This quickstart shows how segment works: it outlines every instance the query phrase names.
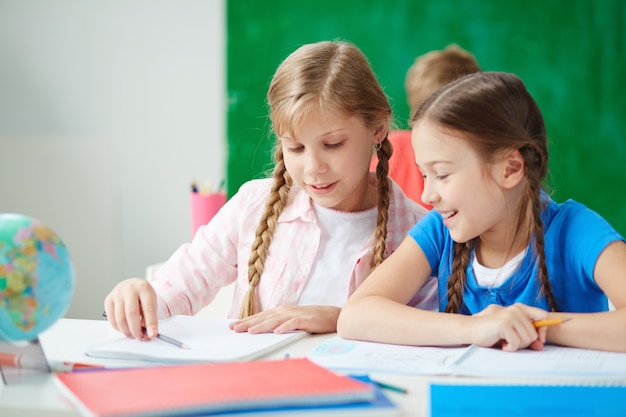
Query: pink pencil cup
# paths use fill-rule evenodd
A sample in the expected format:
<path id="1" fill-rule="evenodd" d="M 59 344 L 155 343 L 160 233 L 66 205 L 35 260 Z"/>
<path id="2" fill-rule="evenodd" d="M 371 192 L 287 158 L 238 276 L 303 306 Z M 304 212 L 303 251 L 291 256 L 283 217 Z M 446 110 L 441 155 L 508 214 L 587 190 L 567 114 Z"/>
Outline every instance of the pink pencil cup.
<path id="1" fill-rule="evenodd" d="M 204 194 L 199 192 L 191 192 L 191 233 L 192 239 L 199 227 L 208 223 L 226 202 L 226 192 L 221 192 L 208 194 Z"/>

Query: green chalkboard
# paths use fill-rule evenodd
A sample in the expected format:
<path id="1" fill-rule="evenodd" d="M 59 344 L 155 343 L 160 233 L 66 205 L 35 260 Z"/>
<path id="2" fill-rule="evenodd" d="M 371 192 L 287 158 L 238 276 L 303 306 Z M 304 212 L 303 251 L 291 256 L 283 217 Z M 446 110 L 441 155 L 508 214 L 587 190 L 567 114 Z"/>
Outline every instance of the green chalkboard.
<path id="1" fill-rule="evenodd" d="M 227 85 L 229 105 L 227 115 L 228 155 L 227 174 L 229 195 L 234 194 L 243 182 L 266 175 L 271 168 L 272 137 L 269 130 L 265 94 L 274 71 L 281 61 L 301 44 L 330 39 L 344 39 L 356 43 L 366 54 L 392 102 L 398 126 L 405 127 L 408 110 L 404 88 L 404 75 L 417 55 L 455 43 L 473 52 L 484 69 L 513 72 L 522 77 L 543 111 L 550 140 L 550 187 L 557 202 L 572 198 L 587 205 L 609 220 L 622 234 L 626 234 L 626 0 L 466 0 L 342 0 L 295 1 L 291 0 L 228 0 L 227 5 Z"/>

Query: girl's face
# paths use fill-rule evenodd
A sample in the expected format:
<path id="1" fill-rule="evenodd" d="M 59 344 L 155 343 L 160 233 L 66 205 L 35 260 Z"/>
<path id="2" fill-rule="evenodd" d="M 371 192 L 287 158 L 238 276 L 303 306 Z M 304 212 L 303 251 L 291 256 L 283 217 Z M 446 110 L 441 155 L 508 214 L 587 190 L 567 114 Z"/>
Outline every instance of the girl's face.
<path id="1" fill-rule="evenodd" d="M 421 197 L 424 202 L 433 205 L 433 209 L 441 214 L 453 240 L 462 243 L 479 236 L 485 237 L 506 229 L 507 209 L 506 194 L 496 180 L 503 163 L 498 162 L 492 165 L 487 165 L 465 139 L 455 136 L 426 119 L 414 126 L 412 138 L 416 162 L 424 176 L 424 190 Z"/>
<path id="2" fill-rule="evenodd" d="M 303 188 L 312 199 L 321 206 L 343 211 L 360 211 L 370 208 L 376 204 L 377 196 L 375 187 L 369 183 L 368 174 L 373 145 L 383 139 L 387 128 L 386 124 L 377 131 L 367 127 L 362 119 L 356 116 L 347 116 L 317 109 L 310 112 L 300 125 L 294 131 L 294 137 L 279 135 L 278 140 L 282 141 L 283 153 L 285 166 L 294 183 Z"/>

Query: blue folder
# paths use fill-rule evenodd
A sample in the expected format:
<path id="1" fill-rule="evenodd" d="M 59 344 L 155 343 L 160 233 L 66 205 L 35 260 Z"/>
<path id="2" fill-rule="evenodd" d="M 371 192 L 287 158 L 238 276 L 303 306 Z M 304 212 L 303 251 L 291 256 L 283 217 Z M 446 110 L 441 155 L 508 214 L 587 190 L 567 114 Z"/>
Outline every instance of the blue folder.
<path id="1" fill-rule="evenodd" d="M 450 384 L 430 384 L 431 417 L 509 417 L 526 416 L 577 417 L 626 417 L 626 386 L 537 385 L 510 385 Z"/>

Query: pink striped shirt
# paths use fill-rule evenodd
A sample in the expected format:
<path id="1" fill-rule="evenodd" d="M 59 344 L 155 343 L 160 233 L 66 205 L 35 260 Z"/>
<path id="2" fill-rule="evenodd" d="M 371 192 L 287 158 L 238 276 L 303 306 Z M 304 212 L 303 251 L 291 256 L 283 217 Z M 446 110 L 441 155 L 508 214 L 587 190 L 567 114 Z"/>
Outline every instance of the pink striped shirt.
<path id="1" fill-rule="evenodd" d="M 156 271 L 151 282 L 157 293 L 159 319 L 178 314 L 194 314 L 212 301 L 220 288 L 236 281 L 233 303 L 229 317 L 237 317 L 243 297 L 248 288 L 247 266 L 256 229 L 272 184 L 271 178 L 246 182 L 208 224 L 199 228 L 192 241 L 179 247 L 164 265 Z M 278 224 L 265 263 L 264 270 L 257 288 L 257 298 L 263 311 L 282 305 L 297 305 L 299 297 L 305 286 L 319 245 L 320 233 L 311 199 L 302 189 L 294 186 L 291 191 L 290 200 L 278 219 Z M 425 209 L 406 196 L 394 182 L 390 198 L 386 258 L 397 248 L 413 225 L 427 213 Z M 372 233 L 353 266 L 346 299 L 368 275 L 376 238 Z M 438 309 L 436 281 L 432 278 L 410 303 L 431 310 Z"/>

